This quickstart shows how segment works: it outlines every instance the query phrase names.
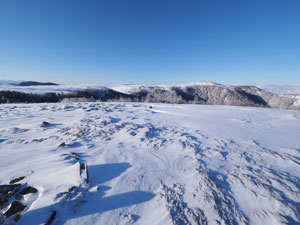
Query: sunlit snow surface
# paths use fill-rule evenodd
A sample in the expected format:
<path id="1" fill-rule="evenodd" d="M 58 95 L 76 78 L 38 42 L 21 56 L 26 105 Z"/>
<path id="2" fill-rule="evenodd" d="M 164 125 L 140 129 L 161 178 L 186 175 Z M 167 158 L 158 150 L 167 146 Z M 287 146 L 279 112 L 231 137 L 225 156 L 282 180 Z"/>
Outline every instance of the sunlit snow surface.
<path id="1" fill-rule="evenodd" d="M 54 209 L 57 214 L 52 224 L 202 224 L 300 224 L 300 111 L 240 107 L 193 105 L 143 104 L 121 103 L 80 103 L 62 104 L 36 104 L 0 105 L 0 184 L 8 184 L 11 179 L 21 176 L 26 176 L 22 182 L 37 188 L 39 193 L 26 195 L 22 202 L 27 206 L 18 224 L 31 225 L 45 223 Z M 88 164 L 89 184 L 81 172 L 78 161 L 71 152 L 75 153 Z M 43 121 L 50 122 L 49 126 L 41 126 Z M 74 185 L 76 190 L 66 194 Z M 65 141 L 65 147 L 57 147 Z"/>

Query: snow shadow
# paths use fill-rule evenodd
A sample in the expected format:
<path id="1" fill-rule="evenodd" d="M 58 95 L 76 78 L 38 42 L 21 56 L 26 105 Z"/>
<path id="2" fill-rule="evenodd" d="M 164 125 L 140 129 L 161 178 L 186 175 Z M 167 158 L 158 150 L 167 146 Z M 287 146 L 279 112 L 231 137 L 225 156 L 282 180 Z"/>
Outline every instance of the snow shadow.
<path id="1" fill-rule="evenodd" d="M 119 176 L 129 168 L 132 166 L 128 163 L 115 163 L 113 164 L 105 164 L 88 166 L 90 182 L 90 187 L 99 186 L 97 192 L 90 192 L 85 189 L 82 193 L 82 197 L 74 200 L 64 200 L 48 206 L 27 212 L 20 220 L 18 224 L 42 224 L 47 221 L 53 211 L 57 211 L 53 224 L 64 224 L 66 221 L 74 219 L 79 219 L 81 216 L 83 221 L 86 219 L 82 217 L 91 215 L 103 213 L 108 211 L 139 204 L 150 200 L 156 195 L 150 192 L 141 191 L 137 190 L 108 196 L 104 196 L 106 191 L 111 189 L 111 186 L 100 185 Z M 138 220 L 140 216 L 135 216 L 136 220 Z"/>
<path id="2" fill-rule="evenodd" d="M 91 198 L 85 203 L 80 207 L 80 211 L 76 212 L 75 218 L 93 214 L 100 213 L 112 210 L 129 206 L 142 203 L 150 200 L 155 196 L 153 193 L 142 191 L 133 191 L 105 197 L 103 197 L 94 195 L 90 196 Z"/>
<path id="3" fill-rule="evenodd" d="M 39 126 L 42 128 L 46 128 L 44 129 L 49 128 L 55 128 L 55 127 L 63 125 L 62 123 L 50 123 L 48 124 L 43 124 Z"/>
<path id="4" fill-rule="evenodd" d="M 70 144 L 68 144 L 68 147 L 75 148 L 84 146 L 79 142 L 74 142 Z"/>
<path id="5" fill-rule="evenodd" d="M 91 186 L 98 185 L 96 184 L 101 184 L 108 181 L 113 179 L 119 176 L 129 168 L 132 166 L 128 163 L 115 163 L 113 164 L 106 164 L 94 165 L 88 166 L 88 168 L 90 176 L 90 180 Z"/>
<path id="6" fill-rule="evenodd" d="M 111 118 L 111 122 L 113 123 L 117 123 L 121 121 L 121 119 L 119 118 Z"/>
<path id="7" fill-rule="evenodd" d="M 30 211 L 25 214 L 20 220 L 18 224 L 45 224 L 51 214 L 54 210 L 57 212 L 53 224 L 64 224 L 66 221 L 83 217 L 91 215 L 103 213 L 108 211 L 130 206 L 142 203 L 151 200 L 155 196 L 153 193 L 142 191 L 132 191 L 126 193 L 100 198 L 96 195 L 85 196 L 84 200 L 75 200 L 61 203 L 59 202 L 49 206 Z M 136 220 L 140 217 L 136 216 Z"/>

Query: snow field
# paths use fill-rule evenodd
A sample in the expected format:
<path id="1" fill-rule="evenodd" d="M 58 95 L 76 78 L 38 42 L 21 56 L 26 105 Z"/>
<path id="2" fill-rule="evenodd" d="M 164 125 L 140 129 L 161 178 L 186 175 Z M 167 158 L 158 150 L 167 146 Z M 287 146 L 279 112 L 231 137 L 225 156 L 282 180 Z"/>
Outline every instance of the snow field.
<path id="1" fill-rule="evenodd" d="M 57 214 L 52 224 L 282 224 L 300 224 L 300 119 L 300 111 L 267 109 L 246 107 L 121 103 L 63 103 L 58 104 L 32 104 L 0 105 L 0 184 L 8 184 L 11 179 L 22 176 L 26 178 L 20 183 L 25 183 L 38 189 L 38 193 L 25 195 L 22 201 L 26 206 L 17 224 L 44 224 L 54 210 Z M 13 224 L 13 220 L 7 218 L 5 222 Z M 8 208 L 9 204 L 2 209 L 3 214 Z M 43 120 L 50 124 L 43 125 Z"/>

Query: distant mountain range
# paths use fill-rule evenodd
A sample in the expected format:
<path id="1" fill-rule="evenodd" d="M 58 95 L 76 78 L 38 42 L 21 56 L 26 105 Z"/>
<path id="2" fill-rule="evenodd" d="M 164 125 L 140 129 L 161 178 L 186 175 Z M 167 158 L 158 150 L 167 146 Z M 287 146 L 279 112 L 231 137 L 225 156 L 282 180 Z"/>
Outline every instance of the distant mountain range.
<path id="1" fill-rule="evenodd" d="M 59 84 L 51 82 L 24 81 L 6 80 L 0 80 L 0 90 L 11 90 L 34 93 L 59 92 L 67 92 L 76 90 L 93 89 L 97 89 L 106 87 L 120 92 L 127 93 L 131 93 L 136 92 L 143 89 L 147 89 L 155 87 L 159 87 L 164 89 L 168 89 L 173 86 L 180 87 L 197 85 L 204 86 L 234 87 L 239 85 L 226 85 L 217 83 L 210 81 L 202 81 L 194 83 L 178 85 L 140 85 L 128 84 L 116 85 L 82 84 Z M 252 84 L 252 85 L 269 92 L 280 95 L 300 95 L 300 86 L 294 85 L 278 85 L 271 84 L 263 85 L 259 84 L 259 85 Z M 243 86 L 249 86 L 248 84 Z"/>
<path id="2" fill-rule="evenodd" d="M 269 92 L 255 86 L 246 85 L 242 86 L 233 86 L 218 84 L 211 82 L 202 82 L 189 84 L 185 85 L 171 86 L 166 85 L 162 86 L 144 86 L 132 85 L 104 87 L 105 86 L 77 86 L 77 88 L 69 86 L 69 90 L 66 85 L 61 86 L 53 83 L 44 83 L 29 81 L 31 82 L 23 82 L 16 86 L 10 85 L 2 85 L 0 93 L 0 103 L 20 103 L 51 102 L 98 101 L 140 102 L 157 103 L 193 104 L 222 105 L 247 106 L 300 110 L 300 99 L 294 96 L 284 96 Z M 27 86 L 42 86 L 36 88 Z M 37 94 L 31 93 L 37 90 Z"/>

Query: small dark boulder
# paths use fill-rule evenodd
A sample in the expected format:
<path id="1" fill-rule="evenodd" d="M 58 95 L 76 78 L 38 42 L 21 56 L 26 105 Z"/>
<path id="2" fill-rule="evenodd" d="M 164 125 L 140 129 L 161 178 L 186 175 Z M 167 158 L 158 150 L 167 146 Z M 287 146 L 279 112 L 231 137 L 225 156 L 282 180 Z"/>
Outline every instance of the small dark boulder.
<path id="1" fill-rule="evenodd" d="M 20 192 L 21 195 L 25 195 L 31 193 L 36 193 L 39 191 L 35 188 L 30 186 L 26 187 Z"/>
<path id="2" fill-rule="evenodd" d="M 66 146 L 65 142 L 63 142 L 57 147 L 65 147 Z"/>
<path id="3" fill-rule="evenodd" d="M 48 126 L 49 124 L 50 126 L 50 123 L 45 121 L 43 121 L 41 126 L 44 127 Z"/>
<path id="4" fill-rule="evenodd" d="M 24 210 L 26 206 L 24 206 L 21 202 L 17 201 L 15 201 L 11 204 L 10 208 L 3 214 L 7 217 L 9 217 L 15 214 L 23 211 Z"/>
<path id="5" fill-rule="evenodd" d="M 24 176 L 20 176 L 22 177 L 15 178 L 10 181 L 10 184 L 14 184 L 24 179 L 26 177 Z"/>
<path id="6" fill-rule="evenodd" d="M 80 155 L 74 152 L 70 152 L 70 154 L 74 156 L 76 160 L 79 160 L 80 159 Z"/>
<path id="7" fill-rule="evenodd" d="M 136 136 L 136 134 L 133 130 L 131 133 L 130 131 L 130 135 L 135 136 Z"/>

